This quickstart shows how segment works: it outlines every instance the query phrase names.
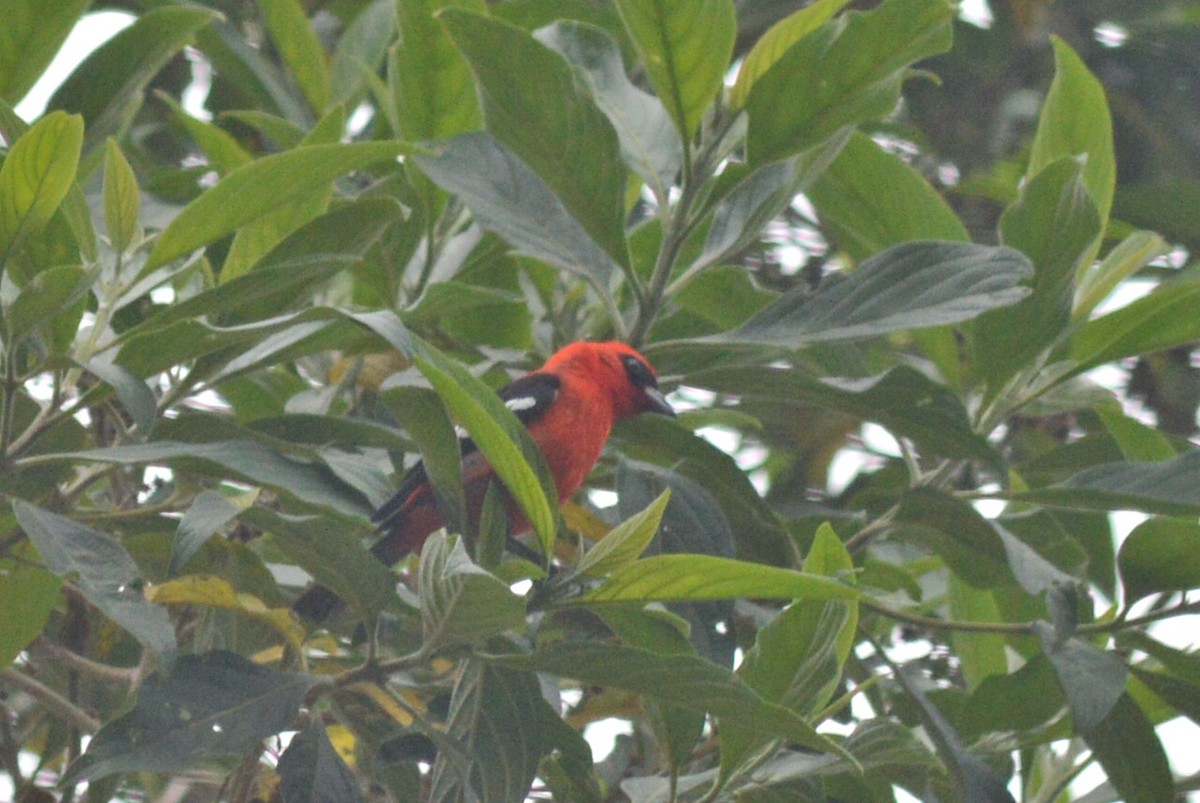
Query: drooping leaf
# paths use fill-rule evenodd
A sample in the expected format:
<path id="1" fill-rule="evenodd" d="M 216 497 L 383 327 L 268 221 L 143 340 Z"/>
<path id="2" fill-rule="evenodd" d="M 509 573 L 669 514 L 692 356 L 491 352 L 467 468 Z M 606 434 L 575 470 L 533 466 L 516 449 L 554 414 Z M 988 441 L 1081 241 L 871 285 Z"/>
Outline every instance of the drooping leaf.
<path id="1" fill-rule="evenodd" d="M 20 500 L 13 500 L 13 508 L 22 529 L 33 543 L 49 571 L 61 577 L 74 574 L 80 591 L 85 598 L 115 622 L 127 630 L 162 661 L 168 664 L 173 660 L 176 647 L 175 631 L 165 609 L 149 602 L 145 597 L 139 568 L 120 543 L 108 535 Z"/>
<path id="2" fill-rule="evenodd" d="M 901 85 L 914 61 L 949 49 L 951 42 L 951 23 L 956 13 L 953 5 L 942 0 L 890 0 L 870 11 L 849 13 L 816 29 L 791 44 L 753 84 L 745 104 L 749 117 L 747 149 L 750 162 L 757 166 L 805 150 L 847 126 L 891 113 L 899 98 Z"/>
<path id="3" fill-rule="evenodd" d="M 341 801 L 355 803 L 364 799 L 359 781 L 331 743 L 326 728 L 317 720 L 294 737 L 279 759 L 277 768 L 280 778 L 280 789 L 284 803 L 322 803 L 326 801 Z"/>
<path id="4" fill-rule="evenodd" d="M 177 575 L 208 539 L 236 517 L 241 509 L 217 491 L 205 490 L 198 494 L 190 507 L 183 515 L 172 543 L 172 553 L 169 574 Z"/>
<path id="5" fill-rule="evenodd" d="M 624 232 L 624 193 L 626 169 L 620 159 L 616 133 L 593 99 L 591 93 L 562 57 L 517 27 L 483 15 L 449 8 L 439 15 L 456 46 L 464 54 L 478 82 L 487 130 L 535 172 L 572 217 L 618 266 L 629 264 Z"/>
<path id="6" fill-rule="evenodd" d="M 1037 622 L 1034 629 L 1041 641 L 1044 653 L 1054 668 L 1073 715 L 1076 728 L 1084 734 L 1094 732 L 1106 720 L 1125 692 L 1128 669 L 1122 661 L 1111 653 L 1100 650 L 1075 635 L 1063 637 L 1045 622 Z"/>
<path id="7" fill-rule="evenodd" d="M 989 678 L 1005 675 L 1007 668 L 1004 637 L 996 633 L 976 632 L 953 632 L 951 637 L 968 689 L 973 691 Z M 948 597 L 950 618 L 960 621 L 985 622 L 997 622 L 1002 621 L 995 599 L 989 590 L 974 588 L 951 573 L 949 580 Z"/>
<path id="8" fill-rule="evenodd" d="M 454 645 L 482 642 L 509 629 L 523 625 L 525 620 L 525 604 L 504 582 L 471 561 L 460 537 L 436 533 L 426 540 L 422 550 L 418 583 L 425 643 L 428 648 L 438 649 Z"/>
<path id="9" fill-rule="evenodd" d="M 1200 490 L 1195 481 L 1200 465 L 1200 450 L 1192 449 L 1172 459 L 1150 462 L 1114 462 L 1088 468 L 1053 486 L 1023 492 L 1017 497 L 1057 506 L 1088 510 L 1132 509 L 1176 515 L 1191 515 L 1200 509 Z"/>
<path id="10" fill-rule="evenodd" d="M 690 141 L 698 127 L 703 113 L 722 87 L 723 76 L 731 57 L 737 29 L 733 3 L 728 0 L 619 0 L 616 4 L 627 30 L 637 49 L 650 82 L 674 121 L 683 141 Z"/>
<path id="11" fill-rule="evenodd" d="M 641 177 L 659 198 L 665 198 L 682 165 L 682 146 L 668 113 L 659 99 L 644 92 L 633 84 L 625 73 L 624 61 L 618 44 L 602 29 L 578 22 L 562 21 L 535 32 L 534 37 L 558 53 L 582 71 L 596 103 L 615 129 L 625 163 Z"/>
<path id="12" fill-rule="evenodd" d="M 106 724 L 89 743 L 87 751 L 69 767 L 63 783 L 73 783 L 121 772 L 179 772 L 207 757 L 239 757 L 258 745 L 261 740 L 286 729 L 298 714 L 303 697 L 319 678 L 306 673 L 281 672 L 259 665 L 230 652 L 218 651 L 204 654 L 182 656 L 170 674 L 154 673 L 141 684 L 133 709 Z"/>
<path id="13" fill-rule="evenodd" d="M 238 592 L 228 580 L 211 575 L 190 574 L 151 587 L 148 597 L 156 604 L 166 606 L 192 606 L 226 610 L 260 622 L 278 633 L 294 651 L 300 651 L 305 631 L 287 607 L 270 608 L 261 599 L 247 592 Z"/>
<path id="14" fill-rule="evenodd" d="M 236 170 L 183 209 L 160 234 L 143 270 L 147 271 L 176 259 L 289 202 L 312 193 L 343 174 L 377 163 L 389 161 L 411 149 L 401 142 L 362 142 L 358 143 L 308 146 L 261 158 Z"/>
<path id="15" fill-rule="evenodd" d="M 1127 605 L 1155 592 L 1186 591 L 1200 586 L 1200 527 L 1194 521 L 1157 517 L 1138 524 L 1122 543 L 1117 556 Z"/>
<path id="16" fill-rule="evenodd" d="M 1164 747 L 1152 724 L 1141 709 L 1128 694 L 1122 694 L 1103 723 L 1084 734 L 1085 740 L 1123 801 L 1127 803 L 1153 803 L 1170 799 L 1175 796 L 1175 786 Z"/>
<path id="17" fill-rule="evenodd" d="M 1030 264 L 1022 254 L 1009 248 L 931 241 L 921 241 L 894 247 L 862 263 L 847 277 L 828 282 L 813 293 L 802 287 L 790 291 L 738 329 L 705 339 L 712 342 L 753 343 L 799 348 L 803 343 L 876 336 L 903 329 L 917 329 L 969 320 L 987 310 L 1014 304 L 1029 292 L 1017 283 L 1032 272 Z"/>
<path id="18" fill-rule="evenodd" d="M 496 232 L 521 252 L 555 266 L 584 276 L 603 292 L 609 287 L 616 265 L 536 172 L 508 148 L 491 135 L 483 132 L 459 136 L 441 144 L 436 155 L 415 155 L 413 160 L 429 178 L 444 189 L 460 196 L 481 225 Z"/>

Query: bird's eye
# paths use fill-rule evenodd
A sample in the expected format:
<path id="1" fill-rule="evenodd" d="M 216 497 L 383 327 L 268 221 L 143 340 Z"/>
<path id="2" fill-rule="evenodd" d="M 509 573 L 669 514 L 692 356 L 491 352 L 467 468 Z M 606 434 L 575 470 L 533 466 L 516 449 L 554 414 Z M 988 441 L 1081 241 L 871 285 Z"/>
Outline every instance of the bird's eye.
<path id="1" fill-rule="evenodd" d="M 632 356 L 624 355 L 621 359 L 631 383 L 636 387 L 642 388 L 657 387 L 657 381 L 647 365 L 640 360 Z"/>

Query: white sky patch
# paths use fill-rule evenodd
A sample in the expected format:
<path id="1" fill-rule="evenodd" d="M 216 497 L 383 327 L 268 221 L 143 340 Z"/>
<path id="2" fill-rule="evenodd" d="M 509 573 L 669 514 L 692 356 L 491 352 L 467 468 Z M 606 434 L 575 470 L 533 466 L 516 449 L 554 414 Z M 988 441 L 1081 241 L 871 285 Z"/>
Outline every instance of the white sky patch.
<path id="1" fill-rule="evenodd" d="M 83 60 L 102 44 L 133 23 L 136 17 L 124 12 L 105 11 L 83 16 L 64 42 L 58 53 L 26 96 L 15 108 L 16 113 L 27 122 L 32 122 L 42 115 L 50 98 L 59 86 Z"/>

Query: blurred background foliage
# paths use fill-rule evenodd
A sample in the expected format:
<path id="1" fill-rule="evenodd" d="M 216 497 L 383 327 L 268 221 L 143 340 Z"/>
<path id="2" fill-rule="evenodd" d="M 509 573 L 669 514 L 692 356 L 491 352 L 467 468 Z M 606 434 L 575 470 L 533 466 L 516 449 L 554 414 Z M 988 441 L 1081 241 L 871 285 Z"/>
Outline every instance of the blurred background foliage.
<path id="1" fill-rule="evenodd" d="M 979 0 L 955 8 L 940 0 L 507 0 L 126 0 L 0 0 L 0 242 L 4 377 L 0 431 L 0 660 L 0 761 L 17 799 L 228 800 L 798 800 L 1180 800 L 1199 786 L 1200 767 L 1179 742 L 1195 736 L 1200 662 L 1187 634 L 1197 614 L 1200 285 L 1193 255 L 1200 237 L 1200 4 L 1191 0 Z M 368 557 L 369 517 L 418 455 L 453 478 L 452 417 L 481 442 L 516 437 L 486 394 L 574 339 L 630 339 L 653 360 L 682 417 L 623 423 L 584 492 L 564 509 L 550 568 L 500 554 L 496 532 L 435 538 L 395 576 Z M 53 88 L 31 92 L 72 30 L 116 22 L 120 30 Z M 320 628 L 287 610 L 310 574 L 346 598 L 354 614 Z M 546 504 L 533 482 L 520 502 Z M 507 469 L 538 473 L 519 456 Z"/>

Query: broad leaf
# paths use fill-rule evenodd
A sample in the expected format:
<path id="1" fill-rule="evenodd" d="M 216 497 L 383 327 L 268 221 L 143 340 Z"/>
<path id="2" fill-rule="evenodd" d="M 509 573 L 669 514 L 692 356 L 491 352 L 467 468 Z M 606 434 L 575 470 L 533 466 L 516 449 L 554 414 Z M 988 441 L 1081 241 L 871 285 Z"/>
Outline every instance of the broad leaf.
<path id="1" fill-rule="evenodd" d="M 776 23 L 758 39 L 739 67 L 736 81 L 729 94 L 729 105 L 736 110 L 744 106 L 752 87 L 789 47 L 825 23 L 847 4 L 849 0 L 817 0 L 809 5 L 798 10 Z"/>
<path id="2" fill-rule="evenodd" d="M 206 490 L 199 493 L 181 519 L 172 543 L 172 552 L 169 574 L 178 575 L 190 559 L 196 554 L 206 541 L 233 520 L 242 510 L 218 491 Z"/>
<path id="3" fill-rule="evenodd" d="M 14 143 L 0 167 L 0 269 L 14 249 L 23 239 L 36 235 L 45 227 L 66 196 L 74 181 L 84 134 L 83 120 L 78 116 L 56 112 L 45 116 Z"/>
<path id="4" fill-rule="evenodd" d="M 118 254 L 125 251 L 135 242 L 139 226 L 138 219 L 140 207 L 140 191 L 133 171 L 116 142 L 110 139 L 106 145 L 103 191 L 103 207 L 105 224 L 109 238 Z"/>
<path id="5" fill-rule="evenodd" d="M 261 158 L 236 170 L 183 209 L 160 234 L 144 269 L 148 271 L 182 256 L 287 203 L 315 192 L 341 175 L 376 163 L 390 161 L 412 149 L 402 143 L 388 142 L 363 142 L 359 143 L 309 146 Z"/>
<path id="6" fill-rule="evenodd" d="M 624 234 L 624 195 L 626 170 L 620 159 L 617 135 L 586 87 L 562 57 L 517 27 L 483 15 L 448 8 L 439 15 L 454 42 L 467 59 L 479 85 L 481 102 L 488 131 L 538 174 L 562 205 L 609 257 L 619 265 L 629 264 Z"/>
<path id="7" fill-rule="evenodd" d="M 10 557 L 0 558 L 0 607 L 7 612 L 4 624 L 0 629 L 0 669 L 6 667 L 39 635 L 59 601 L 59 590 L 63 581 L 54 574 L 36 565 L 36 555 L 27 543 L 14 548 Z"/>
<path id="8" fill-rule="evenodd" d="M 151 587 L 147 597 L 158 605 L 198 607 L 226 610 L 260 622 L 278 633 L 294 651 L 300 652 L 305 632 L 288 607 L 270 608 L 259 598 L 249 593 L 238 592 L 228 580 L 210 575 L 191 574 Z"/>
<path id="9" fill-rule="evenodd" d="M 1200 527 L 1194 521 L 1166 518 L 1152 518 L 1138 525 L 1122 543 L 1118 555 L 1118 560 L 1127 606 L 1147 595 L 1158 592 L 1186 591 L 1200 586 Z"/>
<path id="10" fill-rule="evenodd" d="M 1022 254 L 1009 248 L 929 241 L 898 245 L 862 263 L 848 276 L 824 283 L 815 293 L 802 286 L 788 292 L 737 330 L 705 339 L 711 342 L 754 343 L 799 348 L 803 343 L 877 336 L 901 329 L 917 329 L 969 320 L 987 310 L 1014 304 L 1029 292 L 1017 284 L 1032 272 L 1030 264 Z"/>
<path id="11" fill-rule="evenodd" d="M 899 98 L 901 85 L 913 62 L 949 49 L 955 7 L 944 0 L 889 0 L 869 12 L 850 12 L 802 37 L 783 52 L 751 88 L 745 105 L 749 116 L 747 147 L 750 162 L 756 166 L 800 152 L 831 136 L 841 128 L 886 115 L 893 110 Z"/>
<path id="12" fill-rule="evenodd" d="M 1114 655 L 1096 648 L 1077 636 L 1061 637 L 1049 624 L 1037 622 L 1034 629 L 1041 641 L 1044 653 L 1054 668 L 1070 707 L 1077 730 L 1086 734 L 1099 728 L 1125 693 L 1128 670 L 1124 663 Z"/>
<path id="13" fill-rule="evenodd" d="M 619 45 L 602 29 L 576 22 L 562 21 L 535 32 L 534 37 L 560 54 L 583 73 L 596 103 L 615 129 L 624 161 L 654 191 L 656 198 L 665 199 L 683 163 L 682 144 L 662 103 L 633 84 L 626 74 Z"/>
<path id="14" fill-rule="evenodd" d="M 496 232 L 520 252 L 590 279 L 600 292 L 607 293 L 616 264 L 589 234 L 535 170 L 489 133 L 474 133 L 460 136 L 441 144 L 435 155 L 414 155 L 413 160 L 429 178 L 444 189 L 459 196 L 481 225 Z"/>
<path id="15" fill-rule="evenodd" d="M 722 87 L 723 77 L 732 56 L 737 27 L 733 3 L 728 0 L 617 0 L 616 4 L 626 28 L 638 51 L 647 77 L 673 119 L 683 141 L 690 141 L 698 129 L 702 115 Z"/>
<path id="16" fill-rule="evenodd" d="M 588 684 L 620 688 L 697 711 L 708 712 L 724 721 L 761 729 L 820 751 L 848 757 L 844 750 L 828 738 L 818 733 L 801 717 L 786 709 L 766 701 L 729 670 L 688 654 L 660 654 L 632 647 L 586 642 L 568 642 L 522 656 L 489 656 L 487 660 L 501 666 L 527 669 L 575 679 Z"/>
<path id="17" fill-rule="evenodd" d="M 670 498 L 670 489 L 667 489 L 647 508 L 616 526 L 593 548 L 583 555 L 575 567 L 575 572 L 582 577 L 602 577 L 631 563 L 638 559 L 658 532 L 659 525 Z"/>
<path id="18" fill-rule="evenodd" d="M 676 601 L 730 599 L 742 597 L 825 600 L 834 599 L 855 600 L 861 595 L 853 588 L 823 576 L 707 555 L 664 554 L 639 560 L 610 575 L 606 582 L 579 598 L 580 603 Z"/>
<path id="19" fill-rule="evenodd" d="M 1054 486 L 1023 492 L 1015 497 L 1050 505 L 1089 510 L 1107 510 L 1130 509 L 1179 515 L 1192 515 L 1200 510 L 1200 488 L 1194 480 L 1200 470 L 1200 450 L 1193 449 L 1171 459 L 1154 462 L 1127 463 L 1123 462 L 1108 463 L 1087 469 Z"/>
<path id="20" fill-rule="evenodd" d="M 399 134 L 411 141 L 440 140 L 479 129 L 482 121 L 471 73 L 463 56 L 451 43 L 444 28 L 433 16 L 434 10 L 456 7 L 484 12 L 487 6 L 480 0 L 405 0 L 396 4 L 401 38 L 389 61 L 388 74 L 401 130 Z"/>
<path id="21" fill-rule="evenodd" d="M 1031 179 L 1051 164 L 1064 158 L 1085 157 L 1084 182 L 1095 204 L 1102 227 L 1107 223 L 1116 181 L 1116 164 L 1113 148 L 1112 123 L 1103 87 L 1099 80 L 1089 72 L 1083 61 L 1061 38 L 1051 37 L 1055 55 L 1056 73 L 1046 98 L 1032 146 L 1026 176 Z M 1096 254 L 1093 248 L 1085 264 Z"/>
<path id="22" fill-rule="evenodd" d="M 294 737 L 278 760 L 279 787 L 284 803 L 321 803 L 325 801 L 338 801 L 342 803 L 357 803 L 364 799 L 359 781 L 330 741 L 326 728 L 317 720 Z"/>
<path id="23" fill-rule="evenodd" d="M 1109 362 L 1190 343 L 1200 338 L 1200 317 L 1191 313 L 1200 303 L 1200 282 L 1192 280 L 1163 284 L 1150 294 L 1108 314 L 1087 322 L 1072 338 L 1070 356 L 1079 363 L 1075 370 L 1080 371 Z"/>
<path id="24" fill-rule="evenodd" d="M 312 109 L 319 115 L 324 112 L 332 98 L 332 84 L 325 51 L 317 34 L 306 15 L 304 6 L 297 0 L 255 0 L 266 26 L 266 30 Z"/>
<path id="25" fill-rule="evenodd" d="M 47 4 L 40 0 L 6 0 L 4 8 L 4 25 L 0 27 L 0 99 L 11 105 L 17 104 L 35 84 L 52 61 L 79 18 L 87 9 L 90 0 L 68 0 Z"/>
<path id="26" fill-rule="evenodd" d="M 127 124 L 132 113 L 141 105 L 145 88 L 164 65 L 191 41 L 195 33 L 218 18 L 217 12 L 204 8 L 169 5 L 153 8 L 140 14 L 132 25 L 122 30 L 91 53 L 58 88 L 48 103 L 48 107 L 82 115 L 86 124 L 84 152 L 90 152 L 111 136 L 119 135 Z M 95 76 L 104 76 L 104 80 L 98 83 Z"/>
<path id="27" fill-rule="evenodd" d="M 525 603 L 503 582 L 470 560 L 460 536 L 446 536 L 444 532 L 427 538 L 422 550 L 418 580 L 425 648 L 435 650 L 456 645 L 482 642 L 507 630 L 523 626 L 525 619 Z"/>
<path id="28" fill-rule="evenodd" d="M 889 247 L 913 240 L 930 239 L 966 242 L 970 239 L 963 224 L 946 202 L 920 174 L 895 154 L 886 150 L 861 132 L 855 132 L 835 160 L 816 180 L 807 193 L 824 223 L 828 225 L 838 247 L 857 260 L 865 259 Z"/>
<path id="29" fill-rule="evenodd" d="M 1166 753 L 1153 724 L 1128 694 L 1122 694 L 1103 724 L 1084 734 L 1084 738 L 1112 784 L 1118 791 L 1120 799 L 1128 803 L 1155 803 L 1175 798 L 1175 786 Z"/>
<path id="30" fill-rule="evenodd" d="M 13 509 L 21 527 L 37 549 L 48 570 L 61 577 L 75 574 L 77 586 L 85 598 L 111 619 L 124 628 L 166 664 L 172 662 L 177 645 L 174 630 L 165 609 L 146 600 L 139 568 L 120 543 L 108 535 L 19 500 L 13 500 Z"/>
<path id="31" fill-rule="evenodd" d="M 288 728 L 298 714 L 303 697 L 319 678 L 309 674 L 281 672 L 250 662 L 234 653 L 220 651 L 181 657 L 171 674 L 154 673 L 141 684 L 133 710 L 107 723 L 89 743 L 87 751 L 69 767 L 63 781 L 68 785 L 117 773 L 140 772 L 179 772 L 207 757 L 239 757 L 258 746 L 261 740 Z"/>

